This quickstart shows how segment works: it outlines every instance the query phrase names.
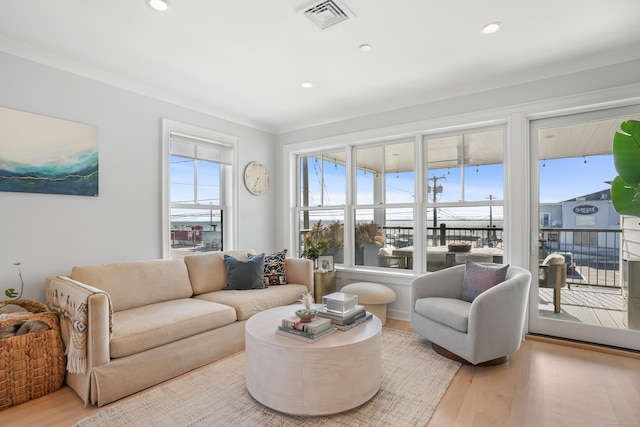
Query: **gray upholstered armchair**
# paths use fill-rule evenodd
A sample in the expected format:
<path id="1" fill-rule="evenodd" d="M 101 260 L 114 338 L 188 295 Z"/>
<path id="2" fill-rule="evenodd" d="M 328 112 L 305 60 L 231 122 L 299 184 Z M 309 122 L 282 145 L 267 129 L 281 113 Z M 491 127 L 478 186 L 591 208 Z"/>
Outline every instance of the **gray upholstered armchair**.
<path id="1" fill-rule="evenodd" d="M 518 350 L 523 338 L 525 317 L 531 278 L 530 272 L 520 267 L 509 266 L 504 281 L 479 294 L 472 302 L 461 300 L 466 265 L 459 265 L 415 278 L 411 285 L 411 328 L 432 342 L 434 349 L 448 357 L 457 356 L 457 358 L 474 365 L 482 363 L 499 363 L 507 360 L 508 355 Z"/>

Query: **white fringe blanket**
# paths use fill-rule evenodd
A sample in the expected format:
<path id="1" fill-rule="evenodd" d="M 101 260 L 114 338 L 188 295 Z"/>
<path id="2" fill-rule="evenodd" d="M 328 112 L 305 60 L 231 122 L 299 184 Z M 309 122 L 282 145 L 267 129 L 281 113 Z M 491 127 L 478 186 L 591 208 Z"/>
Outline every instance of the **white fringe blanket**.
<path id="1" fill-rule="evenodd" d="M 59 315 L 61 324 L 61 331 L 66 348 L 65 353 L 67 357 L 67 372 L 86 374 L 87 364 L 87 332 L 88 310 L 88 298 L 95 294 L 105 294 L 109 302 L 109 333 L 111 338 L 113 318 L 112 306 L 108 294 L 98 289 L 83 284 L 81 285 L 67 277 L 57 276 L 57 278 L 65 282 L 65 286 L 56 286 L 56 282 L 50 282 L 48 287 L 47 302 L 48 307 Z"/>

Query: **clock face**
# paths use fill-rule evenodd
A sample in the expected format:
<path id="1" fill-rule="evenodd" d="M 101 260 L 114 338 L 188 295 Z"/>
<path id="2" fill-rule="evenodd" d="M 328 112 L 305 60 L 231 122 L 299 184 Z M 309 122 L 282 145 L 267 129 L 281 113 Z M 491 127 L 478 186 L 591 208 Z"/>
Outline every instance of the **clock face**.
<path id="1" fill-rule="evenodd" d="M 246 166 L 244 174 L 244 182 L 249 192 L 255 195 L 261 195 L 265 193 L 269 186 L 269 172 L 262 164 L 256 161 L 252 161 Z"/>

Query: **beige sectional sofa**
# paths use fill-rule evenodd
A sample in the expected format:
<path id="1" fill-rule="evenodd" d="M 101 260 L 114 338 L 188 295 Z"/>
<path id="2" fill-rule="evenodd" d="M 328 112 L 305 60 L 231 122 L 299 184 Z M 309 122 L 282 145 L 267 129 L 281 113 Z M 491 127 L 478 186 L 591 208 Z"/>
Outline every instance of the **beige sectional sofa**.
<path id="1" fill-rule="evenodd" d="M 62 335 L 68 352 L 66 381 L 87 404 L 104 405 L 244 349 L 244 323 L 253 314 L 270 308 L 296 303 L 305 292 L 313 292 L 313 263 L 307 259 L 285 258 L 286 284 L 267 287 L 263 289 L 225 290 L 227 278 L 224 254 L 246 259 L 251 251 L 230 251 L 185 256 L 184 260 L 157 260 L 74 267 L 70 275 L 49 278 L 47 284 L 47 302 L 49 307 L 60 314 Z"/>

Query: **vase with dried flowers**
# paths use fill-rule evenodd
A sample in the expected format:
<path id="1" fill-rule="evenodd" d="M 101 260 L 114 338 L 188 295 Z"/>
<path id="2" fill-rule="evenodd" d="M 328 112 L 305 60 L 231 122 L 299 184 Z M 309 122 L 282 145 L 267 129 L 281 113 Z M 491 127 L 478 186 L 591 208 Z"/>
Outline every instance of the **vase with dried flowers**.
<path id="1" fill-rule="evenodd" d="M 381 228 L 375 223 L 371 222 L 372 223 L 360 223 L 356 224 L 356 240 L 359 247 L 363 247 L 367 245 L 374 245 L 378 247 L 384 246 L 385 242 L 385 236 Z"/>

